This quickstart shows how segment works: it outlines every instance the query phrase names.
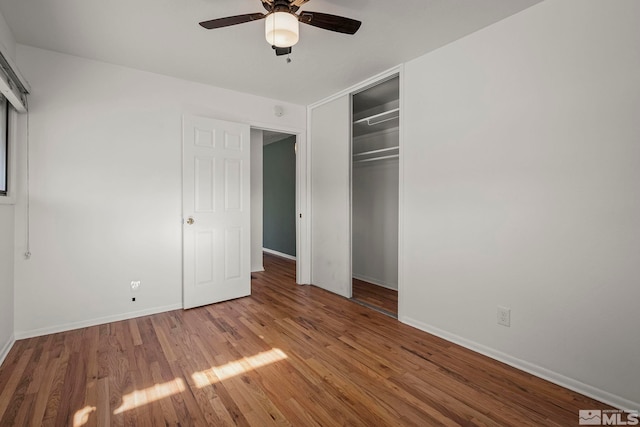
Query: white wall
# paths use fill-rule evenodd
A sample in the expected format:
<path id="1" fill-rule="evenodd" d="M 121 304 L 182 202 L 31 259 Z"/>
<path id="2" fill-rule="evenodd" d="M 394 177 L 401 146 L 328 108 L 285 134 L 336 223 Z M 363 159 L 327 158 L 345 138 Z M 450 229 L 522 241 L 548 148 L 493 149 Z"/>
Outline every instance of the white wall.
<path id="1" fill-rule="evenodd" d="M 15 40 L 11 31 L 5 20 L 4 16 L 0 12 L 0 48 L 5 56 L 7 56 L 13 60 L 15 60 L 16 46 Z"/>
<path id="2" fill-rule="evenodd" d="M 252 272 L 259 271 L 264 271 L 263 260 L 263 130 L 251 129 L 251 268 Z"/>
<path id="3" fill-rule="evenodd" d="M 34 335 L 179 307 L 181 303 L 181 118 L 185 112 L 274 128 L 306 128 L 304 107 L 121 67 L 18 45 L 17 58 L 21 70 L 33 87 L 30 98 L 31 128 L 32 259 L 27 261 L 16 255 L 15 270 L 15 328 L 17 336 Z M 23 196 L 18 205 L 16 234 L 24 234 Z M 133 304 L 129 287 L 131 280 L 141 280 L 142 284 Z M 273 115 L 274 104 L 284 105 L 285 116 L 278 118 Z M 18 243 L 16 253 L 24 253 L 24 247 Z"/>
<path id="4" fill-rule="evenodd" d="M 563 0 L 545 1 L 514 16 L 406 64 L 404 158 L 404 279 L 401 285 L 401 320 L 471 346 L 617 404 L 640 408 L 640 285 L 640 126 L 640 55 L 638 32 L 640 1 Z M 496 308 L 500 305 L 512 308 L 511 328 L 496 325 Z"/>
<path id="5" fill-rule="evenodd" d="M 13 200 L 0 196 L 0 364 L 4 359 L 14 341 L 14 292 L 13 288 L 14 274 L 14 260 L 13 256 L 14 240 L 14 222 L 15 208 Z M 0 12 L 0 50 L 6 55 L 13 59 L 15 54 L 15 42 L 12 34 Z M 9 180 L 15 175 L 15 171 L 9 171 L 10 175 Z M 9 125 L 16 124 L 12 120 Z"/>
<path id="6" fill-rule="evenodd" d="M 13 205 L 0 204 L 0 362 L 1 364 L 13 343 L 14 331 L 14 302 L 13 279 L 14 217 L 15 210 Z"/>

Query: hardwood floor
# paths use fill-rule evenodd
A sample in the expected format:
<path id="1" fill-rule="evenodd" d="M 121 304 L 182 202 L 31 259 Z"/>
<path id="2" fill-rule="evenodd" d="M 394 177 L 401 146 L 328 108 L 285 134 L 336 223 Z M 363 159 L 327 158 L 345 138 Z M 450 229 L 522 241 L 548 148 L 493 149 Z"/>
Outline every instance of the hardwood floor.
<path id="1" fill-rule="evenodd" d="M 187 311 L 182 310 L 18 341 L 0 368 L 0 425 L 5 426 L 212 425 L 266 426 L 271 425 L 318 426 L 346 425 L 363 426 L 403 425 L 524 426 L 577 426 L 578 409 L 605 409 L 607 406 L 402 324 L 389 317 L 312 286 L 297 286 L 294 282 L 294 262 L 265 255 L 265 273 L 254 273 L 253 296 Z"/>
<path id="2" fill-rule="evenodd" d="M 352 298 L 379 309 L 397 318 L 398 308 L 398 291 L 386 288 L 353 278 L 352 281 Z"/>

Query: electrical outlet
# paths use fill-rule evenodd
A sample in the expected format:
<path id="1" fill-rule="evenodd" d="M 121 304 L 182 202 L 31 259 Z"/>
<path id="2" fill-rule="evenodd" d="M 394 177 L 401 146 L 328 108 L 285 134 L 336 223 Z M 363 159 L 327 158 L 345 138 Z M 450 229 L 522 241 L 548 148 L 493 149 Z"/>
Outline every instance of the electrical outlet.
<path id="1" fill-rule="evenodd" d="M 139 280 L 137 281 L 131 281 L 130 286 L 132 292 L 135 292 L 139 290 L 141 283 L 141 281 Z"/>
<path id="2" fill-rule="evenodd" d="M 511 310 L 508 308 L 498 306 L 497 311 L 497 323 L 500 325 L 507 326 L 505 327 L 510 327 L 510 316 Z"/>

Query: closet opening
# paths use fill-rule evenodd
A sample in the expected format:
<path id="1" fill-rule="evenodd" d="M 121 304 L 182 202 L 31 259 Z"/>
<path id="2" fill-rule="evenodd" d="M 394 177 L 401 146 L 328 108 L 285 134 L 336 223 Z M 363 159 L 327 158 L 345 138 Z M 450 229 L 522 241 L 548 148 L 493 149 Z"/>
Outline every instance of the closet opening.
<path id="1" fill-rule="evenodd" d="M 399 76 L 395 75 L 351 95 L 352 110 L 351 161 L 352 299 L 359 303 L 396 318 L 398 311 L 398 245 L 399 211 L 400 97 Z"/>

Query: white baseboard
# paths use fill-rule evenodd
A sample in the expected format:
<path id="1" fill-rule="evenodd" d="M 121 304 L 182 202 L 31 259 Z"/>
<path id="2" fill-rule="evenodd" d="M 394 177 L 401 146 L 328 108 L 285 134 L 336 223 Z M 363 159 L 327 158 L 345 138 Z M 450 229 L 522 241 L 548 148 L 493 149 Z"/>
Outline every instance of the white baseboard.
<path id="1" fill-rule="evenodd" d="M 483 345 L 413 319 L 405 316 L 398 319 L 404 323 L 426 332 L 444 339 L 476 352 L 553 383 L 615 407 L 619 409 L 633 411 L 640 409 L 640 403 L 613 394 L 581 382 L 558 373 L 520 359 Z"/>
<path id="2" fill-rule="evenodd" d="M 8 340 L 5 344 L 0 351 L 0 367 L 8 354 L 15 343 L 16 340 L 14 335 L 11 335 Z"/>
<path id="3" fill-rule="evenodd" d="M 373 284 L 378 286 L 397 291 L 398 289 L 397 283 L 396 285 L 395 285 L 387 283 L 377 280 L 377 279 L 365 276 L 356 274 L 352 274 L 353 278 Z"/>
<path id="4" fill-rule="evenodd" d="M 182 303 L 165 306 L 152 308 L 133 312 L 129 312 L 115 315 L 69 323 L 38 329 L 23 331 L 19 331 L 15 333 L 16 339 L 20 339 L 31 338 L 56 333 L 62 332 L 109 323 L 160 313 L 183 308 Z"/>
<path id="5" fill-rule="evenodd" d="M 295 261 L 296 259 L 296 257 L 273 250 L 265 248 L 263 248 L 263 252 L 277 256 Z"/>

